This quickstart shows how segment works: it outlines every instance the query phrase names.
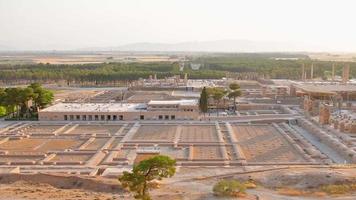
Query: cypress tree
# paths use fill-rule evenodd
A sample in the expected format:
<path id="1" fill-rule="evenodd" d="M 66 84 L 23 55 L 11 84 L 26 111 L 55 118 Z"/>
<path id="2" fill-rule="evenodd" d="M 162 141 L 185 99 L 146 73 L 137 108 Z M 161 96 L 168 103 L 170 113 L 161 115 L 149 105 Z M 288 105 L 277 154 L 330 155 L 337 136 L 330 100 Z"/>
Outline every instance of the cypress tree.
<path id="1" fill-rule="evenodd" d="M 208 110 L 208 96 L 205 86 L 202 91 L 200 96 L 199 105 L 201 112 L 206 113 Z"/>

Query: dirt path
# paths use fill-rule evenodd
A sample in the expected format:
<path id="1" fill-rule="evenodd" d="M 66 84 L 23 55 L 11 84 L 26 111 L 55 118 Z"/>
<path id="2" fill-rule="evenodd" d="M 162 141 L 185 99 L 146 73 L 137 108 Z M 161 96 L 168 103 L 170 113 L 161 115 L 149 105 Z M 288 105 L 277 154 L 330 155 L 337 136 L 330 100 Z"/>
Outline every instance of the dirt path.
<path id="1" fill-rule="evenodd" d="M 279 169 L 250 168 L 246 171 L 241 168 L 181 168 L 174 177 L 163 181 L 159 188 L 151 191 L 152 196 L 154 200 L 194 200 L 217 199 L 212 192 L 212 188 L 215 183 L 222 178 L 231 178 L 242 180 L 252 179 L 257 181 L 260 185 L 255 189 L 248 190 L 248 197 L 239 199 L 249 200 L 256 199 L 255 194 L 264 200 L 346 200 L 356 199 L 356 194 L 348 194 L 341 196 L 297 196 L 295 197 L 282 195 L 275 189 L 281 186 L 299 188 L 315 187 L 322 184 L 331 184 L 335 182 L 352 181 L 356 179 L 356 170 L 353 168 L 342 168 L 336 169 L 308 167 L 299 167 Z M 68 200 L 102 200 L 133 199 L 130 194 L 120 189 L 117 179 L 110 179 L 99 177 L 90 178 L 86 177 L 58 174 L 54 175 L 42 174 L 23 175 L 17 174 L 10 174 L 6 175 L 0 175 L 0 200 L 45 200 L 49 199 Z"/>

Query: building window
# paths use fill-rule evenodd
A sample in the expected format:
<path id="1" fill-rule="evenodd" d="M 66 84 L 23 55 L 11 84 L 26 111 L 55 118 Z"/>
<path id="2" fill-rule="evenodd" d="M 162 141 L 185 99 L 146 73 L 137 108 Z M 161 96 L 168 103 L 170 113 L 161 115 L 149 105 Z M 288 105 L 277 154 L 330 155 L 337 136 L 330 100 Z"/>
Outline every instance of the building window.
<path id="1" fill-rule="evenodd" d="M 171 115 L 171 120 L 175 120 L 175 115 Z"/>
<path id="2" fill-rule="evenodd" d="M 104 121 L 105 119 L 105 115 L 101 115 L 101 120 Z"/>
<path id="3" fill-rule="evenodd" d="M 123 120 L 123 115 L 119 115 L 119 120 Z"/>
<path id="4" fill-rule="evenodd" d="M 72 115 L 70 115 L 70 120 L 74 120 L 74 116 Z"/>
<path id="5" fill-rule="evenodd" d="M 86 121 L 86 115 L 82 115 L 82 120 L 85 121 Z"/>
<path id="6" fill-rule="evenodd" d="M 64 120 L 68 121 L 66 120 L 68 120 L 68 116 L 66 115 L 64 115 Z"/>
<path id="7" fill-rule="evenodd" d="M 113 115 L 113 120 L 116 121 L 117 119 L 117 115 Z"/>
<path id="8" fill-rule="evenodd" d="M 107 120 L 111 120 L 111 115 L 107 115 Z"/>
<path id="9" fill-rule="evenodd" d="M 76 120 L 80 120 L 80 115 L 76 115 Z"/>
<path id="10" fill-rule="evenodd" d="M 99 116 L 97 115 L 95 115 L 95 119 L 96 121 L 99 120 Z"/>
<path id="11" fill-rule="evenodd" d="M 169 120 L 169 115 L 165 115 L 165 120 Z"/>
<path id="12" fill-rule="evenodd" d="M 144 115 L 140 115 L 140 120 L 144 120 Z"/>
<path id="13" fill-rule="evenodd" d="M 163 116 L 161 115 L 159 115 L 159 119 L 162 120 L 163 118 Z"/>
<path id="14" fill-rule="evenodd" d="M 92 122 L 92 115 L 89 115 L 88 117 L 90 122 L 91 120 Z"/>

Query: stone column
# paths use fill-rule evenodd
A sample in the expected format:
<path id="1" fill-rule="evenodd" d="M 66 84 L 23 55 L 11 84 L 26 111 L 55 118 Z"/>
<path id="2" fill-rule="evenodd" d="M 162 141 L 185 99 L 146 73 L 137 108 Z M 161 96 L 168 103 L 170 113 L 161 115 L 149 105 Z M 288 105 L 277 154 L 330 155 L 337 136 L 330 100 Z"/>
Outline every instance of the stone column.
<path id="1" fill-rule="evenodd" d="M 349 80 L 349 74 L 350 68 L 349 64 L 348 64 L 344 66 L 343 69 L 342 83 L 346 84 Z"/>

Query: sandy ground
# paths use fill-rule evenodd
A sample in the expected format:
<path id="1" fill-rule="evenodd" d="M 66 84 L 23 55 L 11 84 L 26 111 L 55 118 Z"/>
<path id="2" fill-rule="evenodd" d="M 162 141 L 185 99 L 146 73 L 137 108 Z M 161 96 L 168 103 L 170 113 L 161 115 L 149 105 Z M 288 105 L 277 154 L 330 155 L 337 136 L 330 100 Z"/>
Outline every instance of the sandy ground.
<path id="1" fill-rule="evenodd" d="M 154 199 L 194 199 L 198 200 L 203 199 L 230 199 L 228 198 L 217 198 L 212 193 L 213 185 L 219 180 L 223 178 L 229 178 L 236 179 L 241 181 L 251 179 L 257 182 L 257 188 L 247 190 L 248 195 L 244 198 L 238 198 L 247 200 L 256 199 L 256 195 L 262 200 L 322 200 L 347 200 L 356 199 L 356 193 L 337 196 L 330 196 L 318 193 L 302 196 L 288 196 L 280 194 L 280 188 L 298 188 L 305 191 L 309 188 L 316 188 L 324 184 L 356 183 L 356 168 L 344 169 L 337 169 L 299 168 L 279 169 L 262 172 L 252 172 L 268 168 L 273 169 L 274 167 L 255 168 L 248 169 L 251 173 L 242 173 L 243 169 L 220 168 L 210 169 L 203 168 L 185 169 L 181 169 L 179 173 L 173 178 L 165 181 L 159 189 L 152 192 Z"/>
<path id="2" fill-rule="evenodd" d="M 70 200 L 99 200 L 103 199 L 107 200 L 116 199 L 125 199 L 124 196 L 114 194 L 110 193 L 96 192 L 79 189 L 62 189 L 56 188 L 48 184 L 38 183 L 31 183 L 23 181 L 19 181 L 12 184 L 6 184 L 8 185 L 2 184 L 0 186 L 0 194 L 1 192 L 0 199 L 3 200 L 30 200 L 43 199 L 43 200 L 47 199 Z"/>
<path id="3" fill-rule="evenodd" d="M 78 101 L 80 102 L 85 101 L 85 100 L 98 94 L 100 91 L 95 89 L 81 90 L 71 90 L 61 89 L 57 89 L 55 90 L 54 91 L 54 101 L 55 103 L 62 102 L 66 100 L 71 101 Z"/>
<path id="4" fill-rule="evenodd" d="M 327 184 L 356 182 L 356 172 L 355 168 L 339 168 L 335 169 L 325 168 L 297 167 L 299 168 L 275 167 L 252 167 L 246 168 L 237 167 L 233 168 L 180 168 L 175 176 L 172 178 L 164 180 L 158 189 L 151 191 L 152 196 L 154 200 L 181 199 L 187 200 L 194 199 L 198 200 L 205 199 L 225 199 L 215 197 L 212 193 L 212 186 L 219 180 L 223 178 L 232 178 L 240 180 L 254 179 L 258 184 L 257 189 L 248 189 L 248 195 L 244 198 L 238 198 L 248 200 L 255 199 L 258 194 L 259 199 L 268 200 L 322 200 L 347 200 L 356 199 L 356 193 L 338 196 L 318 195 L 296 196 L 288 196 L 280 194 L 278 188 L 284 187 L 305 189 Z M 120 188 L 117 179 L 107 179 L 100 177 L 93 178 L 57 175 L 46 175 L 42 174 L 32 175 L 16 175 L 0 175 L 0 200 L 14 200 L 47 199 L 70 200 L 78 199 L 85 200 L 133 199 L 129 194 Z"/>
<path id="5" fill-rule="evenodd" d="M 39 174 L 31 175 L 10 174 L 4 175 L 3 173 L 0 177 L 0 200 L 29 200 L 36 199 L 45 200 L 49 199 L 68 200 L 101 200 L 122 199 L 126 199 L 129 194 L 121 189 L 120 188 L 116 179 L 104 179 L 99 177 L 95 178 L 80 177 L 74 176 L 56 174 L 56 175 Z"/>
<path id="6" fill-rule="evenodd" d="M 314 59 L 326 61 L 355 61 L 355 57 L 356 55 L 353 53 L 309 53 L 308 56 L 312 59 Z"/>

